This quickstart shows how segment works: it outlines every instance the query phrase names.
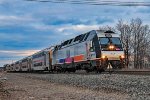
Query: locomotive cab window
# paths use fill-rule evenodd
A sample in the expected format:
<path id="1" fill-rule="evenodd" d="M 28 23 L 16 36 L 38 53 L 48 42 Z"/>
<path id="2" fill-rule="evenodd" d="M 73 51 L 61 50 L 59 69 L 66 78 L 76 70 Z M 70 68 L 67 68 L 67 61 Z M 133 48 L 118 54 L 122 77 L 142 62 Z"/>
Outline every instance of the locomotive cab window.
<path id="1" fill-rule="evenodd" d="M 103 44 L 108 44 L 109 41 L 108 38 L 100 38 L 100 43 Z"/>
<path id="2" fill-rule="evenodd" d="M 106 37 L 100 37 L 99 40 L 102 50 L 103 51 L 122 51 L 123 50 L 121 42 L 119 37 L 108 37 L 110 38 Z M 109 49 L 109 46 L 112 45 L 114 46 L 114 49 Z"/>
<path id="3" fill-rule="evenodd" d="M 115 44 L 121 44 L 121 42 L 119 38 L 115 37 L 111 38 L 111 41 Z"/>

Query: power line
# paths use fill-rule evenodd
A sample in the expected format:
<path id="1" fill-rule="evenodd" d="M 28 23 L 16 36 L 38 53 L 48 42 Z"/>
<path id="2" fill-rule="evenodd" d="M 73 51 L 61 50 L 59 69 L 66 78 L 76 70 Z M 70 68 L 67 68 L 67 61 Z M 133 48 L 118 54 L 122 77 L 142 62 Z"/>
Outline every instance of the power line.
<path id="1" fill-rule="evenodd" d="M 24 1 L 37 2 L 41 2 L 45 3 L 43 2 L 47 3 L 45 2 L 58 3 L 65 3 L 74 4 L 78 4 L 93 5 L 104 5 L 119 6 L 150 6 L 150 2 L 130 2 L 116 1 L 106 1 L 92 0 L 93 1 L 89 0 L 81 0 L 83 1 L 79 0 L 26 0 Z"/>

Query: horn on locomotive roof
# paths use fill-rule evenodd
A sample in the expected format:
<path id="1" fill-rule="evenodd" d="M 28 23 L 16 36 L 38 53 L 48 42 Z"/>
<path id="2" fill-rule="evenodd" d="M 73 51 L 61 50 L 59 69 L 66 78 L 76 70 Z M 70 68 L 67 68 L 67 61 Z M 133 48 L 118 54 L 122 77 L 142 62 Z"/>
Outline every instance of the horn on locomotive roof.
<path id="1" fill-rule="evenodd" d="M 109 30 L 107 31 L 103 32 L 105 33 L 115 33 L 113 31 Z"/>
<path id="2" fill-rule="evenodd" d="M 97 32 L 108 33 L 116 33 L 111 30 L 105 30 L 99 29 L 101 30 L 96 30 Z"/>

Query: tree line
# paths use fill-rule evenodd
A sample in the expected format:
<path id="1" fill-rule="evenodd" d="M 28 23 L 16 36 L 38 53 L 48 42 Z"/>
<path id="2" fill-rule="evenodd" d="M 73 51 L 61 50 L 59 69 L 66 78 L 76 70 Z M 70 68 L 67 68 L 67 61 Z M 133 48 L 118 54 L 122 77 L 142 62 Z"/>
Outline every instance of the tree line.
<path id="1" fill-rule="evenodd" d="M 122 20 L 118 20 L 118 21 L 115 27 L 106 26 L 104 27 L 100 27 L 100 30 L 105 30 L 105 29 L 114 31 L 118 33 L 119 32 L 121 36 L 121 40 L 122 40 L 125 52 L 125 61 L 126 67 L 127 67 L 132 64 L 133 67 L 139 69 L 150 67 L 149 64 L 150 66 L 150 29 L 149 25 L 145 24 L 143 24 L 142 20 L 139 18 L 135 18 L 137 19 L 133 19 L 129 22 L 126 22 Z"/>

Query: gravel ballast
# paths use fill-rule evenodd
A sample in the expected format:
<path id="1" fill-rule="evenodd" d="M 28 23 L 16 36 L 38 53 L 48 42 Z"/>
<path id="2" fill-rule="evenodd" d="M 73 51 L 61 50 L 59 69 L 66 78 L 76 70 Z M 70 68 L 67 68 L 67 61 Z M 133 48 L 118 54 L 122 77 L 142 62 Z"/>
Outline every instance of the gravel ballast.
<path id="1" fill-rule="evenodd" d="M 98 91 L 103 91 L 107 93 L 117 93 L 128 94 L 129 96 L 130 97 L 126 99 L 133 100 L 150 100 L 150 76 L 134 75 L 123 75 L 111 74 L 113 75 L 105 74 L 89 75 L 67 74 L 40 74 L 22 73 L 23 74 L 17 73 L 17 75 L 19 75 L 23 76 L 27 78 L 30 78 L 44 80 L 54 83 L 58 83 L 59 84 L 75 86 L 80 87 L 86 88 Z"/>

